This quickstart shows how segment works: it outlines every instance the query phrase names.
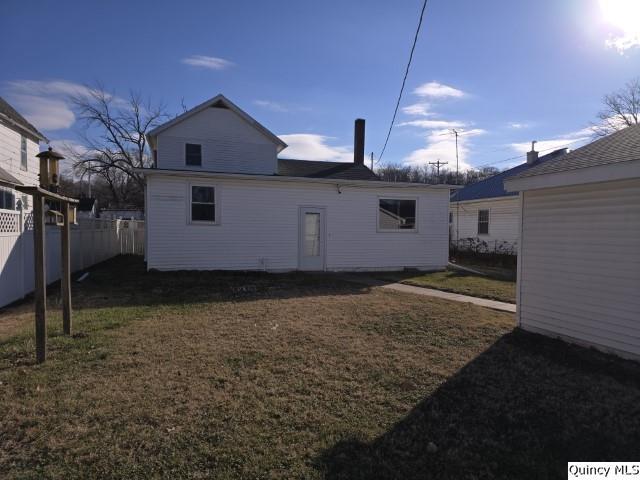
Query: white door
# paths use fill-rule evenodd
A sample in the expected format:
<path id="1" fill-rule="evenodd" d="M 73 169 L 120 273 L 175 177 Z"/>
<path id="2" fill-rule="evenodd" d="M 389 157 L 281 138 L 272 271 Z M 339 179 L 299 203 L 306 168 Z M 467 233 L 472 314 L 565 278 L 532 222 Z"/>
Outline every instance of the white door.
<path id="1" fill-rule="evenodd" d="M 299 218 L 299 269 L 308 271 L 315 270 L 324 270 L 325 266 L 325 254 L 326 250 L 325 241 L 325 216 L 323 208 L 307 207 L 301 207 Z"/>

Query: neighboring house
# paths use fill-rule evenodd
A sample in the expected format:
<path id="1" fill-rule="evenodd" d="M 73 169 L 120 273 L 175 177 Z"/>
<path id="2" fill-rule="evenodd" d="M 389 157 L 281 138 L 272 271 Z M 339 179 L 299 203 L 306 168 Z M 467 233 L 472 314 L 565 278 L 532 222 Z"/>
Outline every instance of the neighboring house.
<path id="1" fill-rule="evenodd" d="M 519 201 L 517 192 L 508 192 L 504 186 L 504 180 L 527 171 L 542 163 L 563 156 L 567 151 L 566 147 L 538 158 L 538 152 L 532 149 L 527 155 L 527 162 L 486 179 L 466 186 L 452 195 L 450 206 L 450 237 L 453 245 L 458 244 L 460 249 L 476 249 L 484 251 L 511 254 L 516 255 L 519 235 Z"/>
<path id="2" fill-rule="evenodd" d="M 144 220 L 144 210 L 137 208 L 115 208 L 111 209 L 100 209 L 100 217 L 104 219 L 114 219 L 137 220 Z"/>
<path id="3" fill-rule="evenodd" d="M 149 132 L 148 140 L 154 155 L 156 168 L 139 170 L 146 176 L 146 252 L 148 268 L 161 270 L 200 269 L 264 270 L 272 271 L 303 270 L 396 270 L 408 267 L 429 270 L 443 269 L 447 266 L 448 248 L 447 215 L 450 186 L 383 182 L 364 165 L 364 120 L 356 120 L 355 162 L 344 163 L 278 159 L 278 155 L 287 145 L 221 94 Z"/>
<path id="4" fill-rule="evenodd" d="M 87 197 L 81 196 L 77 207 L 77 215 L 79 219 L 96 218 L 98 217 L 98 203 L 96 199 L 91 197 Z"/>
<path id="5" fill-rule="evenodd" d="M 537 166 L 507 180 L 507 190 L 520 193 L 521 238 L 518 262 L 518 323 L 524 329 L 559 337 L 640 360 L 640 126 L 632 126 L 580 148 L 564 156 Z"/>
<path id="6" fill-rule="evenodd" d="M 39 141 L 48 142 L 42 134 L 8 103 L 0 97 L 0 209 L 15 210 L 22 206 L 26 211 L 31 209 L 29 196 L 16 191 L 13 187 L 21 185 L 38 185 L 39 160 L 35 157 L 39 152 Z"/>

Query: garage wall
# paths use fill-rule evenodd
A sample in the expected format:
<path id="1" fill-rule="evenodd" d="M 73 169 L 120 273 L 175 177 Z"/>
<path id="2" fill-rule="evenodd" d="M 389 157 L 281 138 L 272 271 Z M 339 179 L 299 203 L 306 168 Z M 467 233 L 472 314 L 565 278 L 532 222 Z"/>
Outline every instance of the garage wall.
<path id="1" fill-rule="evenodd" d="M 524 192 L 523 203 L 519 320 L 524 329 L 552 334 L 635 358 L 640 358 L 640 179 L 581 186 L 538 190 Z"/>

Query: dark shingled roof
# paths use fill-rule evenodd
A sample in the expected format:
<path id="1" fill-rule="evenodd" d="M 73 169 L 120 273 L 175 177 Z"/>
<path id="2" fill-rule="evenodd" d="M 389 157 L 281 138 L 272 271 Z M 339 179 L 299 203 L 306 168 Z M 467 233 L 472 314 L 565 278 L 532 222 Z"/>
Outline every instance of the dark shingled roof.
<path id="1" fill-rule="evenodd" d="M 285 159 L 278 159 L 278 175 L 282 176 L 316 178 L 324 178 L 350 180 L 367 180 L 378 181 L 379 179 L 374 172 L 364 165 L 350 162 L 336 162 L 316 161 Z"/>
<path id="2" fill-rule="evenodd" d="M 23 183 L 4 169 L 0 167 L 0 184 L 2 184 L 12 186 L 18 186 L 23 185 Z"/>
<path id="3" fill-rule="evenodd" d="M 616 132 L 577 149 L 562 157 L 530 169 L 519 174 L 514 178 L 521 178 L 568 171 L 591 167 L 614 164 L 630 161 L 640 160 L 640 125 L 635 125 Z"/>
<path id="4" fill-rule="evenodd" d="M 41 133 L 6 101 L 0 96 L 0 121 L 2 121 L 4 117 L 10 120 L 8 123 L 12 124 L 13 127 L 18 126 L 26 133 L 36 141 L 40 140 L 47 141 L 46 137 Z"/>
<path id="5" fill-rule="evenodd" d="M 504 171 L 484 180 L 468 185 L 454 193 L 451 198 L 451 202 L 460 201 L 479 200 L 483 199 L 513 196 L 517 196 L 519 192 L 506 192 L 504 185 L 504 180 L 543 165 L 551 160 L 561 158 L 566 155 L 566 148 L 562 148 L 540 157 L 538 161 L 532 165 L 525 163 Z"/>

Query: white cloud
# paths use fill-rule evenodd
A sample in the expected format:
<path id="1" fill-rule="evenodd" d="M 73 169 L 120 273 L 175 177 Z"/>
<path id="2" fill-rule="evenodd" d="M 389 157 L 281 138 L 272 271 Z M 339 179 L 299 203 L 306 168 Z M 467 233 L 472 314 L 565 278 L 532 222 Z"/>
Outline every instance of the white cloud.
<path id="1" fill-rule="evenodd" d="M 61 80 L 42 81 L 36 80 L 18 80 L 6 82 L 3 89 L 7 99 L 17 110 L 39 130 L 52 131 L 70 128 L 74 123 L 76 118 L 71 105 L 70 96 L 87 96 L 97 91 L 89 87 L 72 82 Z M 107 98 L 111 99 L 117 104 L 126 106 L 126 101 L 106 93 Z"/>
<path id="2" fill-rule="evenodd" d="M 421 85 L 414 90 L 413 93 L 421 97 L 438 98 L 460 98 L 466 95 L 463 91 L 447 85 L 432 81 Z"/>
<path id="3" fill-rule="evenodd" d="M 222 58 L 202 55 L 193 55 L 182 59 L 182 63 L 192 66 L 202 68 L 214 70 L 221 70 L 225 69 L 234 65 L 234 63 Z"/>
<path id="4" fill-rule="evenodd" d="M 410 115 L 427 116 L 431 116 L 434 114 L 430 110 L 430 104 L 425 102 L 416 103 L 402 108 L 403 113 Z"/>
<path id="5" fill-rule="evenodd" d="M 298 133 L 300 134 L 288 134 L 279 136 L 288 146 L 281 155 L 284 158 L 291 158 L 309 160 L 334 161 L 349 162 L 353 161 L 353 152 L 351 148 L 346 146 L 331 146 L 326 143 L 331 137 L 315 134 Z"/>
<path id="6" fill-rule="evenodd" d="M 462 128 L 465 124 L 460 121 L 438 120 L 411 120 L 413 121 L 402 122 L 396 125 L 399 126 L 412 126 L 427 129 L 443 129 Z"/>
<path id="7" fill-rule="evenodd" d="M 455 171 L 456 167 L 456 149 L 455 138 L 449 130 L 435 130 L 428 132 L 426 138 L 427 145 L 423 148 L 413 151 L 404 159 L 404 163 L 415 166 L 421 166 L 439 160 L 448 164 L 443 169 L 448 170 Z M 483 129 L 471 129 L 466 131 L 458 137 L 458 154 L 459 158 L 458 165 L 460 172 L 472 168 L 468 160 L 470 149 L 470 138 L 476 136 L 486 133 Z"/>
<path id="8" fill-rule="evenodd" d="M 588 142 L 593 137 L 593 131 L 591 127 L 587 127 L 582 129 L 549 139 L 544 139 L 536 142 L 535 149 L 543 154 L 547 154 L 554 150 L 566 147 L 572 149 L 574 149 Z M 523 142 L 511 143 L 510 146 L 517 152 L 524 155 L 527 152 L 531 150 L 531 141 Z"/>
<path id="9" fill-rule="evenodd" d="M 254 104 L 263 108 L 276 112 L 287 112 L 290 110 L 280 103 L 268 100 L 254 100 Z"/>
<path id="10" fill-rule="evenodd" d="M 630 48 L 640 46 L 640 2 L 637 0 L 600 0 L 600 5 L 604 20 L 614 28 L 616 33 L 611 33 L 609 37 L 605 42 L 608 47 L 617 49 L 621 54 Z"/>
<path id="11" fill-rule="evenodd" d="M 510 122 L 508 125 L 509 128 L 516 129 L 524 129 L 529 128 L 530 125 L 526 123 L 514 122 Z"/>

